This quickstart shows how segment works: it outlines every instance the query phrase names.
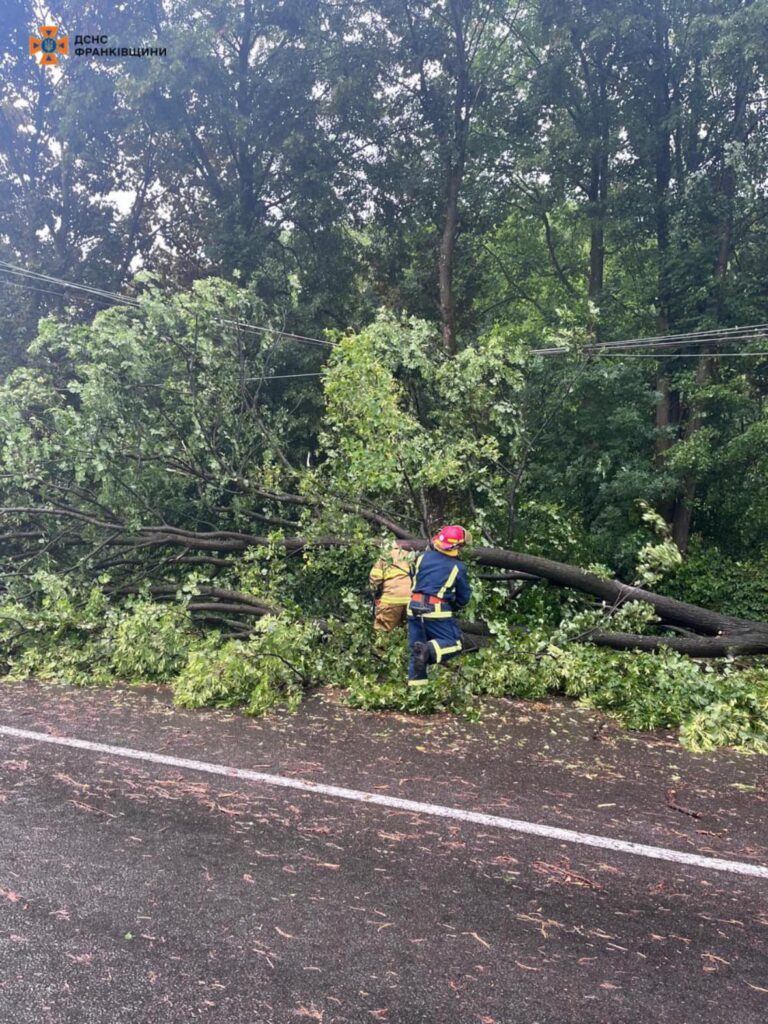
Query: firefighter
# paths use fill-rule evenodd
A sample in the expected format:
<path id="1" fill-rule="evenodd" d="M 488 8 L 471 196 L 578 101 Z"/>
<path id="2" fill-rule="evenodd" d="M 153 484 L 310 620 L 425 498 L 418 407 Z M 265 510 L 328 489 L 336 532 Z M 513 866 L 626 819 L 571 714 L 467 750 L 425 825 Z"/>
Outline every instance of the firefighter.
<path id="1" fill-rule="evenodd" d="M 374 631 L 389 632 L 405 622 L 411 590 L 410 564 L 407 553 L 394 541 L 388 555 L 378 559 L 372 568 L 369 577 L 369 584 L 374 600 L 375 613 L 374 622 Z"/>
<path id="2" fill-rule="evenodd" d="M 408 675 L 409 685 L 423 685 L 427 679 L 427 665 L 441 664 L 462 652 L 461 632 L 454 614 L 467 605 L 472 593 L 465 565 L 458 558 L 459 551 L 466 542 L 466 532 L 461 526 L 449 525 L 443 527 L 431 540 L 428 548 L 416 561 L 408 611 L 408 629 L 410 656 Z"/>

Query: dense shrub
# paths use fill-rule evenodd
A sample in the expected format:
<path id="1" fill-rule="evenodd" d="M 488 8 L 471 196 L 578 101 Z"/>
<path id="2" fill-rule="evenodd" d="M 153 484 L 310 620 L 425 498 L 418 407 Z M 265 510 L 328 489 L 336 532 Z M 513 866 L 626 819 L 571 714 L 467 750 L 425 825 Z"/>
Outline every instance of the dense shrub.
<path id="1" fill-rule="evenodd" d="M 71 583 L 51 573 L 40 571 L 33 576 L 23 602 L 9 595 L 0 608 L 0 660 L 4 661 L 6 676 L 14 679 L 30 677 L 79 685 L 99 684 L 119 679 L 135 682 L 165 682 L 172 678 L 185 664 L 194 635 L 188 613 L 183 605 L 160 605 L 145 597 L 134 598 L 123 607 L 111 603 L 101 586 L 94 586 L 81 592 Z"/>
<path id="2" fill-rule="evenodd" d="M 557 692 L 579 699 L 582 703 L 615 716 L 626 728 L 638 730 L 661 728 L 679 729 L 682 743 L 691 750 L 708 750 L 725 744 L 760 753 L 768 753 L 768 667 L 762 664 L 743 670 L 726 661 L 700 663 L 670 650 L 655 654 L 613 651 L 582 644 L 553 644 L 542 634 L 535 652 L 536 638 L 530 635 L 523 646 L 509 651 L 486 692 L 515 696 L 535 697 Z M 483 673 L 482 663 L 476 663 L 470 671 Z"/>

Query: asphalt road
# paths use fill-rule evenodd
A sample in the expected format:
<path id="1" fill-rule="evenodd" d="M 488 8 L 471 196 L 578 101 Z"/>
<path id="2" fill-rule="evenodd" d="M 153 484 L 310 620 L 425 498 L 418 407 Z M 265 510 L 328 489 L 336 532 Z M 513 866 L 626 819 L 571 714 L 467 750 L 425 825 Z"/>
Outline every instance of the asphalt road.
<path id="1" fill-rule="evenodd" d="M 661 1021 L 677 1024 L 763 1024 L 768 1018 L 768 880 L 645 858 L 448 819 L 0 735 L 0 1024 L 106 1024 L 207 1021 L 217 1024 L 354 1024 L 376 1021 L 404 1024 L 546 1024 Z M 329 695 L 317 695 L 295 716 L 256 721 L 221 712 L 187 713 L 171 708 L 167 694 L 148 690 L 75 691 L 24 684 L 0 688 L 0 724 L 508 817 L 768 867 L 768 774 L 765 760 L 731 754 L 689 756 L 668 734 L 628 735 L 600 716 L 561 702 L 503 704 L 478 725 L 441 715 L 419 720 L 350 711 Z"/>

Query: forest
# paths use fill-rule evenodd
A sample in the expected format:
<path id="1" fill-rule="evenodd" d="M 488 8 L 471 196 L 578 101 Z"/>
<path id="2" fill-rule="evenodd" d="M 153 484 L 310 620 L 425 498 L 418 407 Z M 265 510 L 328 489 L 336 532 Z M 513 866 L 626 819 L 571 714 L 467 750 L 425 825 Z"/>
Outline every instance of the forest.
<path id="1" fill-rule="evenodd" d="M 629 729 L 676 728 L 684 745 L 702 752 L 722 745 L 768 754 L 768 4 L 765 0 L 205 0 L 137 0 L 130 4 L 59 0 L 55 15 L 63 33 L 107 33 L 111 44 L 164 48 L 165 57 L 65 56 L 51 69 L 30 57 L 27 40 L 47 11 L 8 0 L 0 96 L 0 674 L 86 685 L 122 680 L 170 685 L 180 705 L 294 709 L 316 687 L 336 687 L 355 708 L 481 715 L 487 698 L 571 697 L 615 716 Z M 373 639 L 368 568 L 395 536 L 414 552 L 445 522 L 463 523 L 472 536 L 466 560 L 476 594 L 461 623 L 469 653 L 418 689 L 407 687 L 405 633 Z"/>

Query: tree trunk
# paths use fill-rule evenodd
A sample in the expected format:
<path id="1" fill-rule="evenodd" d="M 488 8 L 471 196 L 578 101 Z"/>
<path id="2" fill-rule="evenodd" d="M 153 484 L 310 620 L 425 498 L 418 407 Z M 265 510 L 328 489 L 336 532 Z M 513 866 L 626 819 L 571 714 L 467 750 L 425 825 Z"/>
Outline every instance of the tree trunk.
<path id="1" fill-rule="evenodd" d="M 590 258 L 588 288 L 589 298 L 598 304 L 603 290 L 605 253 L 604 232 L 605 201 L 607 196 L 607 154 L 603 154 L 601 145 L 593 154 L 591 159 L 590 182 L 588 192 L 590 227 Z"/>
<path id="2" fill-rule="evenodd" d="M 458 203 L 462 172 L 462 165 L 449 163 L 446 169 L 446 196 L 443 228 L 440 242 L 438 271 L 440 314 L 443 342 L 446 353 L 453 357 L 457 351 L 455 312 L 455 301 L 453 289 L 453 277 L 458 220 Z"/>
<path id="3" fill-rule="evenodd" d="M 457 353 L 456 319 L 453 275 L 455 262 L 455 254 L 459 223 L 459 196 L 465 168 L 472 104 L 469 62 L 464 20 L 470 10 L 462 3 L 451 0 L 449 7 L 452 24 L 456 79 L 453 101 L 453 115 L 451 127 L 443 136 L 445 171 L 444 211 L 439 253 L 438 279 L 441 327 L 445 352 L 452 357 Z"/>
<path id="4" fill-rule="evenodd" d="M 475 547 L 470 554 L 476 564 L 534 577 L 596 597 L 605 604 L 607 613 L 628 602 L 639 601 L 653 606 L 661 628 L 669 627 L 699 634 L 690 637 L 646 636 L 610 632 L 598 627 L 584 635 L 583 640 L 620 649 L 655 650 L 666 647 L 700 657 L 768 653 L 768 623 L 752 621 L 712 611 L 611 579 L 603 579 L 576 566 L 518 552 L 488 547 Z M 23 518 L 23 526 L 51 518 L 70 522 L 71 529 L 57 533 L 57 544 L 72 548 L 76 565 L 110 547 L 124 551 L 131 548 L 142 553 L 141 579 L 151 578 L 152 566 L 145 561 L 154 549 L 180 548 L 185 555 L 195 551 L 242 552 L 254 546 L 274 547 L 276 541 L 264 536 L 232 531 L 199 532 L 162 525 L 142 527 L 135 531 L 116 521 L 102 521 L 74 508 L 32 507 L 0 507 L 0 517 Z M 201 589 L 198 611 L 209 613 L 217 601 L 225 611 L 241 610 L 244 615 L 265 614 L 274 609 L 257 597 L 208 586 Z M 355 542 L 341 535 L 314 538 L 286 537 L 277 542 L 289 556 L 313 548 L 345 547 Z M 175 592 L 175 587 L 157 577 L 173 564 L 165 556 L 155 568 L 157 594 Z M 402 538 L 399 542 L 406 550 L 423 550 L 427 545 L 426 540 Z M 39 543 L 21 553 L 30 565 L 40 553 Z M 76 533 L 79 526 L 86 536 Z M 108 535 L 99 541 L 98 534 Z"/>
<path id="5" fill-rule="evenodd" d="M 668 71 L 669 67 L 668 27 L 663 18 L 663 13 L 657 5 L 654 18 L 654 35 L 652 76 L 655 120 L 654 202 L 657 270 L 657 312 L 656 331 L 659 336 L 670 333 L 671 324 L 671 293 L 669 259 L 669 213 L 667 204 L 671 175 L 670 117 L 671 103 Z M 679 417 L 679 394 L 671 388 L 666 368 L 668 364 L 664 362 L 658 373 L 656 383 L 656 420 L 655 463 L 658 469 L 663 466 L 664 456 L 673 443 L 673 432 Z M 674 513 L 674 499 L 664 503 L 661 513 L 670 524 Z"/>
<path id="6" fill-rule="evenodd" d="M 715 323 L 720 324 L 725 320 L 724 302 L 727 276 L 733 250 L 734 232 L 734 203 L 737 185 L 736 170 L 723 153 L 724 164 L 720 184 L 720 194 L 723 204 L 723 210 L 719 226 L 710 306 Z M 698 481 L 694 475 L 688 474 L 684 480 L 682 497 L 677 503 L 672 525 L 672 536 L 681 551 L 687 551 Z M 734 104 L 732 141 L 743 142 L 746 137 L 747 90 L 743 82 L 738 82 Z M 714 347 L 702 346 L 702 358 L 698 360 L 695 381 L 697 392 L 705 385 L 712 375 Z M 695 395 L 685 435 L 686 439 L 690 438 L 703 426 L 704 412 L 702 400 Z"/>
<path id="7" fill-rule="evenodd" d="M 690 536 L 693 509 L 696 495 L 697 479 L 689 473 L 683 483 L 683 490 L 676 503 L 672 523 L 672 538 L 682 553 L 686 552 Z M 701 428 L 703 421 L 703 408 L 700 400 L 695 399 L 685 433 L 685 440 L 689 439 Z M 697 362 L 695 381 L 696 389 L 704 386 L 710 376 L 711 366 L 711 359 L 704 355 Z M 705 346 L 705 353 L 711 351 L 710 346 Z"/>
<path id="8" fill-rule="evenodd" d="M 580 59 L 585 84 L 589 97 L 590 109 L 586 124 L 580 129 L 589 131 L 591 142 L 587 191 L 587 213 L 590 231 L 588 297 L 597 307 L 600 303 L 604 285 L 605 255 L 605 227 L 607 208 L 609 177 L 609 151 L 610 137 L 607 95 L 608 83 L 608 66 L 598 66 L 591 68 L 586 54 L 580 44 L 576 44 Z M 596 339 L 600 340 L 600 325 L 598 316 L 589 325 Z"/>

